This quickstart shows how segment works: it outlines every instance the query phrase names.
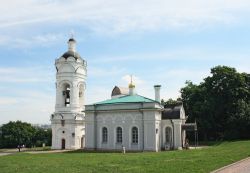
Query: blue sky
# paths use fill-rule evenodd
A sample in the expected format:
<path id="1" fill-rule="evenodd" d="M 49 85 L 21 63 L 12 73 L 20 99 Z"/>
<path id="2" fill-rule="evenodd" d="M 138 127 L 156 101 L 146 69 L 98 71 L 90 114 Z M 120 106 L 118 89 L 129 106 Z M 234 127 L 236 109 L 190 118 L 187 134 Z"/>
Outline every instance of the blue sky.
<path id="1" fill-rule="evenodd" d="M 87 104 L 110 98 L 111 91 L 114 86 L 127 86 L 130 74 L 134 75 L 137 93 L 150 98 L 154 98 L 153 84 L 162 84 L 161 96 L 165 99 L 178 97 L 180 88 L 184 86 L 187 79 L 197 83 L 201 82 L 204 77 L 208 76 L 211 68 L 218 65 L 224 65 L 235 67 L 238 71 L 250 73 L 250 20 L 250 1 L 244 0 L 177 0 L 173 1 L 167 0 L 142 0 L 135 2 L 131 0 L 93 0 L 89 1 L 67 0 L 8 0 L 0 3 L 0 49 L 1 53 L 0 60 L 0 124 L 13 120 L 20 120 L 39 124 L 49 123 L 49 116 L 54 112 L 55 96 L 55 75 L 54 60 L 67 51 L 67 41 L 72 31 L 77 42 L 77 50 L 88 63 L 88 72 L 86 96 L 85 100 Z"/>

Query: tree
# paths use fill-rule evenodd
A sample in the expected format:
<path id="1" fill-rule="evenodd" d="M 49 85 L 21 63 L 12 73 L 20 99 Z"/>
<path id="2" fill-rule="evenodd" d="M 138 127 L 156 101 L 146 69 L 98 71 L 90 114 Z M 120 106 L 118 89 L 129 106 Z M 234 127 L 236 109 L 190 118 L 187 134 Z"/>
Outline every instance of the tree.
<path id="1" fill-rule="evenodd" d="M 33 135 L 35 131 L 35 128 L 31 126 L 31 124 L 26 123 L 19 121 L 13 122 L 15 121 L 10 121 L 9 123 L 5 124 L 1 127 L 2 134 L 1 139 L 2 143 L 2 147 L 7 148 L 17 147 L 17 145 L 22 145 L 31 146 L 32 142 Z"/>
<path id="2" fill-rule="evenodd" d="M 38 127 L 35 128 L 35 133 L 33 139 L 33 145 L 38 146 L 42 146 L 43 142 L 46 146 L 51 146 L 51 144 L 52 134 L 51 129 L 45 129 Z"/>
<path id="3" fill-rule="evenodd" d="M 19 145 L 25 145 L 26 147 L 37 146 L 42 146 L 42 143 L 46 143 L 46 145 L 51 145 L 51 129 L 43 129 L 38 127 L 34 127 L 30 124 L 25 122 L 17 121 L 10 121 L 9 123 L 5 124 L 0 127 L 0 147 L 3 148 L 14 148 L 18 146 Z"/>
<path id="4" fill-rule="evenodd" d="M 211 76 L 206 77 L 203 82 L 198 85 L 194 85 L 192 82 L 187 82 L 185 87 L 181 89 L 181 95 L 184 106 L 187 113 L 190 117 L 190 120 L 197 119 L 198 126 L 202 135 L 203 139 L 209 138 L 216 139 L 225 139 L 248 138 L 250 137 L 250 133 L 247 133 L 246 129 L 249 129 L 249 113 L 250 83 L 250 79 L 249 74 L 243 73 L 238 73 L 234 68 L 223 66 L 218 66 L 211 69 Z"/>
<path id="5" fill-rule="evenodd" d="M 175 100 L 171 98 L 166 101 L 162 99 L 161 102 L 162 105 L 166 106 L 170 106 L 175 105 L 181 102 L 181 98 L 178 98 Z"/>

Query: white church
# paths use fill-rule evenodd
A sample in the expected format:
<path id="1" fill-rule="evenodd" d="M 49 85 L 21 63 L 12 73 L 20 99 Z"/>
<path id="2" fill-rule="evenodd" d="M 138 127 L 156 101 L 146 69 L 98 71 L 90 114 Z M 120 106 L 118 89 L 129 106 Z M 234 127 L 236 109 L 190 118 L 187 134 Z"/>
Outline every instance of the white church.
<path id="1" fill-rule="evenodd" d="M 185 136 L 186 134 L 184 129 L 186 118 L 184 108 L 181 104 L 165 108 L 160 104 L 160 93 L 161 85 L 154 85 L 155 95 L 155 99 L 151 99 L 140 95 L 135 92 L 135 85 L 131 82 L 128 87 L 119 87 L 115 86 L 111 93 L 111 98 L 106 100 L 95 103 L 91 105 L 85 105 L 84 94 L 86 86 L 87 68 L 87 64 L 76 51 L 76 42 L 72 37 L 68 42 L 68 51 L 59 58 L 55 60 L 56 74 L 56 99 L 55 112 L 51 115 L 52 137 L 52 149 L 75 149 L 104 150 L 120 150 L 125 147 L 126 150 L 143 151 L 155 151 L 175 149 L 181 149 L 184 145 Z"/>

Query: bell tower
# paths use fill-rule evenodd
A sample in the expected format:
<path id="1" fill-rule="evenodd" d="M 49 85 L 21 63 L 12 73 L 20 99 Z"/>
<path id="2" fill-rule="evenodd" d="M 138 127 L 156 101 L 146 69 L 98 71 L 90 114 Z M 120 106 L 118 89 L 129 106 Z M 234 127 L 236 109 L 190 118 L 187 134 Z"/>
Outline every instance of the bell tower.
<path id="1" fill-rule="evenodd" d="M 61 57 L 55 60 L 56 74 L 56 99 L 55 112 L 51 116 L 52 138 L 52 149 L 76 149 L 83 148 L 85 144 L 85 127 L 84 120 L 85 116 L 83 112 L 84 108 L 84 95 L 86 84 L 85 82 L 87 74 L 87 64 L 76 51 L 76 42 L 74 38 L 70 38 L 68 41 L 68 51 L 64 53 Z"/>

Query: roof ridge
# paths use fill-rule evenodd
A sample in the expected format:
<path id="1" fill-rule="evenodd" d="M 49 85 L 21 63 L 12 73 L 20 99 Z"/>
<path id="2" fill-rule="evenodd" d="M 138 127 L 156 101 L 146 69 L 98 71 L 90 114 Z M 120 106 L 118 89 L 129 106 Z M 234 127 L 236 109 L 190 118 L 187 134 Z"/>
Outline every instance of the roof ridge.
<path id="1" fill-rule="evenodd" d="M 104 100 L 99 102 L 94 103 L 94 105 L 97 104 L 101 103 L 106 101 L 117 100 L 121 98 L 129 96 L 130 95 L 126 95 L 124 96 L 118 97 Z"/>
<path id="2" fill-rule="evenodd" d="M 136 94 L 134 95 L 127 95 L 115 98 L 113 98 L 102 101 L 95 103 L 92 105 L 109 104 L 125 103 L 132 103 L 147 102 L 151 102 L 160 103 L 152 99 Z M 128 99 L 125 98 L 129 97 L 128 98 Z"/>
<path id="3" fill-rule="evenodd" d="M 137 94 L 135 95 L 137 95 L 150 100 L 154 102 L 155 102 L 159 103 L 157 101 L 147 97 Z"/>

